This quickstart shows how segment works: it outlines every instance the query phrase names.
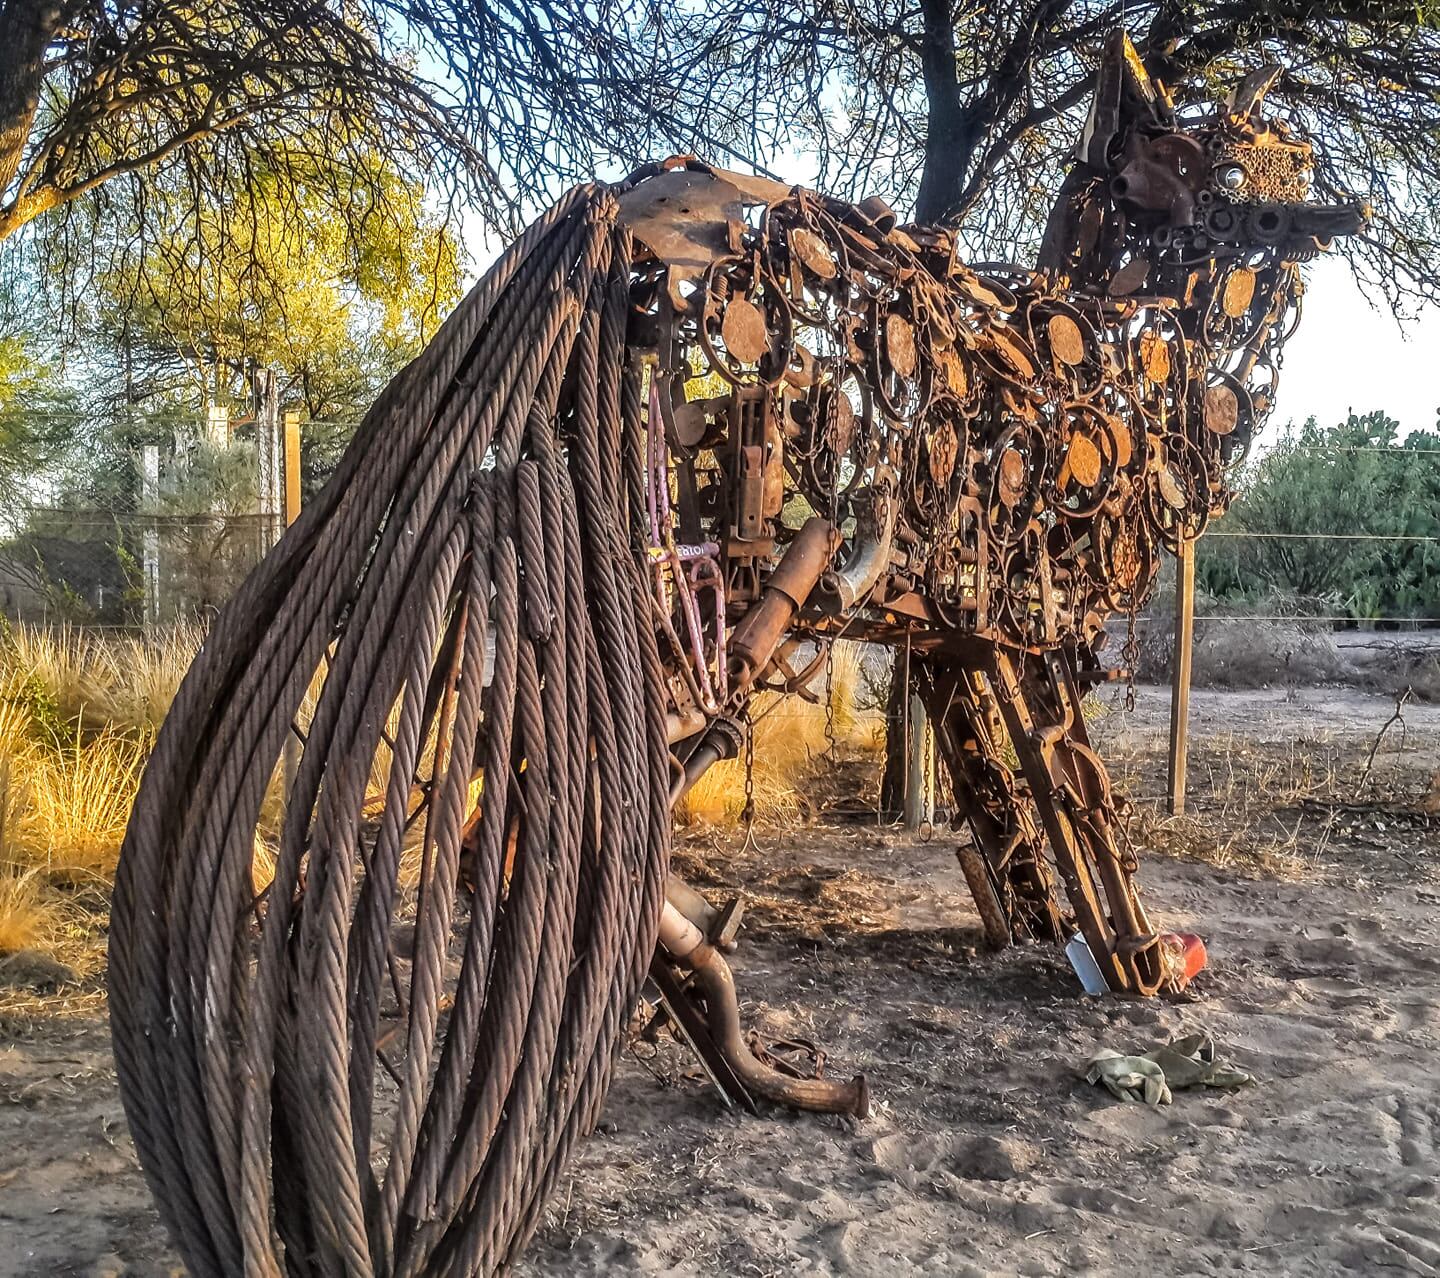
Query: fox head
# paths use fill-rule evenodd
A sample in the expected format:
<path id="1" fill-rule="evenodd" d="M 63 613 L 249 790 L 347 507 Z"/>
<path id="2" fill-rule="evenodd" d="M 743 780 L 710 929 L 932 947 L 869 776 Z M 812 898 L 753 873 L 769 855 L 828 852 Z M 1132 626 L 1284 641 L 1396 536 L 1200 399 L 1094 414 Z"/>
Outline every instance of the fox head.
<path id="1" fill-rule="evenodd" d="M 1076 163 L 1047 229 L 1041 267 L 1067 275 L 1078 286 L 1103 287 L 1133 260 L 1127 279 L 1144 275 L 1143 290 L 1184 297 L 1193 272 L 1260 252 L 1279 260 L 1299 261 L 1329 246 L 1334 237 L 1361 231 L 1369 214 L 1362 202 L 1323 203 L 1312 198 L 1313 151 L 1309 142 L 1283 120 L 1263 114 L 1264 97 L 1281 70 L 1266 66 L 1245 76 L 1220 103 L 1177 109 L 1164 85 L 1151 77 L 1126 34 L 1117 31 L 1107 44 L 1099 67 L 1091 110 L 1076 149 Z"/>

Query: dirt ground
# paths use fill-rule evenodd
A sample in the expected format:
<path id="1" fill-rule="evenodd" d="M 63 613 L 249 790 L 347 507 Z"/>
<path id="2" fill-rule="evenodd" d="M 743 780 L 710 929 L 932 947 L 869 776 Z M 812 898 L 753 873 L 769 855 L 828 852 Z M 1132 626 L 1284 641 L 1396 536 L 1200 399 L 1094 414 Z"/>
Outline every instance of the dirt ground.
<path id="1" fill-rule="evenodd" d="M 750 904 L 735 964 L 747 1021 L 768 1038 L 804 1036 L 825 1047 L 830 1075 L 867 1074 L 875 1107 L 869 1119 L 726 1112 L 678 1049 L 640 1044 L 625 1055 L 600 1131 L 582 1147 L 521 1274 L 825 1274 L 1440 1273 L 1440 1104 L 1435 1063 L 1440 1040 L 1440 831 L 1428 782 L 1440 764 L 1440 707 L 1407 706 L 1364 773 L 1368 753 L 1394 702 L 1352 691 L 1195 693 L 1192 816 L 1176 821 L 1160 816 L 1166 701 L 1161 689 L 1143 689 L 1136 713 L 1107 710 L 1094 725 L 1120 786 L 1136 797 L 1134 820 L 1146 897 L 1160 925 L 1203 934 L 1212 962 L 1187 1003 L 1084 998 L 1060 953 L 1031 947 L 987 953 L 944 829 L 911 839 L 855 823 L 762 833 L 754 852 L 732 839 L 691 836 L 679 851 L 682 867 L 704 889 L 745 888 Z M 80 996 L 64 1016 L 9 1012 L 0 989 L 0 1276 L 179 1273 L 150 1205 L 121 1116 L 98 999 Z M 1145 1049 L 1193 1029 L 1212 1033 L 1226 1056 L 1259 1080 L 1239 1093 L 1182 1092 L 1163 1110 L 1119 1103 L 1077 1075 L 1096 1048 Z"/>

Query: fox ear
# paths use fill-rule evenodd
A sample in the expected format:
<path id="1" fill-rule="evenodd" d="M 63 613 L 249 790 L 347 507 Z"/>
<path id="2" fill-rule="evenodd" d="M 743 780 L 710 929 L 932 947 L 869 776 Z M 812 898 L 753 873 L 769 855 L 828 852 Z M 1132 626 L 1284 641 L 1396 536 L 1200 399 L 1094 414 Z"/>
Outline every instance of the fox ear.
<path id="1" fill-rule="evenodd" d="M 1227 113 L 1236 124 L 1248 123 L 1252 114 L 1260 108 L 1266 94 L 1280 74 L 1282 69 L 1279 65 L 1266 65 L 1246 75 L 1227 98 L 1225 105 Z"/>
<path id="2" fill-rule="evenodd" d="M 1123 29 L 1116 29 L 1107 40 L 1096 75 L 1096 85 L 1090 113 L 1077 147 L 1077 158 L 1098 171 L 1108 168 L 1111 145 L 1115 138 L 1140 122 L 1162 124 L 1169 108 L 1169 94 L 1152 80 L 1128 35 Z"/>

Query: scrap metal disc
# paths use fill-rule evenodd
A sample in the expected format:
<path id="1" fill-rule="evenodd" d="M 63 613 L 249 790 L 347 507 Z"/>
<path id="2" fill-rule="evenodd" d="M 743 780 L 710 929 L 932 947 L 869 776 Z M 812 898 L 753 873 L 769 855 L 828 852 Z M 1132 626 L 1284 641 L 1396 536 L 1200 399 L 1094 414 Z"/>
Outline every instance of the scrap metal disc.
<path id="1" fill-rule="evenodd" d="M 886 353 L 890 364 L 902 377 L 909 378 L 916 372 L 917 360 L 913 328 L 904 316 L 892 312 L 885 320 Z"/>
<path id="2" fill-rule="evenodd" d="M 992 330 L 989 335 L 997 352 L 1007 366 L 1022 378 L 1028 380 L 1034 377 L 1035 369 L 1028 353 L 1016 337 L 1003 329 L 997 328 Z"/>
<path id="3" fill-rule="evenodd" d="M 1070 475 L 1082 486 L 1086 488 L 1093 487 L 1101 477 L 1102 457 L 1100 450 L 1088 435 L 1082 431 L 1077 431 L 1070 436 L 1065 459 Z"/>
<path id="4" fill-rule="evenodd" d="M 963 400 L 967 395 L 969 388 L 969 379 L 964 361 L 954 349 L 948 349 L 941 352 L 938 359 L 946 385 L 955 396 Z"/>
<path id="5" fill-rule="evenodd" d="M 1239 318 L 1247 312 L 1254 297 L 1256 282 L 1255 272 L 1249 268 L 1239 267 L 1230 273 L 1225 283 L 1222 295 L 1222 308 L 1225 314 L 1231 318 Z"/>
<path id="6" fill-rule="evenodd" d="M 792 252 L 813 274 L 824 280 L 834 279 L 838 273 L 838 267 L 828 247 L 820 236 L 802 226 L 790 230 L 789 239 Z"/>
<path id="7" fill-rule="evenodd" d="M 764 315 L 756 305 L 744 297 L 736 297 L 726 306 L 721 325 L 721 336 L 727 351 L 735 358 L 744 363 L 756 363 L 769 350 L 769 338 Z"/>
<path id="8" fill-rule="evenodd" d="M 1165 383 L 1169 378 L 1171 370 L 1171 362 L 1168 342 L 1157 332 L 1150 330 L 1142 335 L 1140 341 L 1140 357 L 1147 378 L 1153 383 L 1159 385 Z"/>
<path id="9" fill-rule="evenodd" d="M 1083 335 L 1078 325 L 1068 315 L 1057 314 L 1050 317 L 1047 327 L 1051 349 L 1056 359 L 1072 367 L 1081 363 L 1085 356 L 1085 344 Z"/>
<path id="10" fill-rule="evenodd" d="M 953 472 L 959 449 L 955 430 L 949 422 L 945 420 L 933 433 L 929 441 L 929 471 L 932 479 L 940 487 L 947 485 Z"/>
<path id="11" fill-rule="evenodd" d="M 1205 392 L 1203 405 L 1205 425 L 1212 433 L 1223 436 L 1231 434 L 1236 428 L 1239 412 L 1239 401 L 1234 391 L 1228 386 L 1222 384 L 1210 387 Z"/>
<path id="12" fill-rule="evenodd" d="M 1161 464 L 1156 473 L 1157 484 L 1162 498 L 1174 510 L 1181 511 L 1185 509 L 1188 503 L 1184 487 L 1178 478 L 1170 464 L 1166 462 Z"/>
<path id="13" fill-rule="evenodd" d="M 1026 464 L 1025 459 L 1020 452 L 1013 448 L 1007 448 L 1002 455 L 1000 462 L 1000 473 L 999 496 L 1004 505 L 1012 509 L 1019 505 L 1024 495 L 1026 478 Z"/>
<path id="14" fill-rule="evenodd" d="M 1126 424 L 1122 420 L 1112 417 L 1106 417 L 1106 424 L 1114 441 L 1116 456 L 1116 465 L 1120 470 L 1129 465 L 1133 452 L 1133 446 L 1130 432 Z"/>
<path id="15" fill-rule="evenodd" d="M 1078 225 L 1076 246 L 1079 255 L 1087 254 L 1098 242 L 1104 216 L 1099 204 L 1087 203 L 1081 214 Z"/>
<path id="16" fill-rule="evenodd" d="M 1135 258 L 1121 267 L 1111 279 L 1109 291 L 1112 296 L 1126 296 L 1136 291 L 1145 283 L 1150 271 L 1150 264 L 1146 259 Z"/>

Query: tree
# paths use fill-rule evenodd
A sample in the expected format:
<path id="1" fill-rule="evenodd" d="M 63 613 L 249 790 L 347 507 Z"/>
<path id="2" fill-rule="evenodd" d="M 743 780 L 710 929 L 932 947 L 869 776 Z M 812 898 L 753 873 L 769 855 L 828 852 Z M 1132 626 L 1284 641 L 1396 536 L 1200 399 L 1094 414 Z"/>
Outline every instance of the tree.
<path id="1" fill-rule="evenodd" d="M 1359 619 L 1440 615 L 1440 553 L 1431 538 L 1440 537 L 1440 435 L 1418 430 L 1400 440 L 1398 423 L 1380 412 L 1351 416 L 1334 429 L 1321 429 L 1314 419 L 1281 437 L 1272 449 L 1247 465 L 1238 485 L 1242 493 L 1219 530 L 1256 536 L 1202 539 L 1196 575 L 1204 591 L 1217 597 L 1312 613 L 1342 613 Z"/>
<path id="2" fill-rule="evenodd" d="M 152 172 L 184 173 L 198 208 L 215 205 L 242 188 L 260 165 L 285 173 L 299 156 L 286 143 L 322 122 L 326 155 L 339 158 L 354 149 L 405 155 L 417 169 L 438 174 L 440 157 L 463 159 L 467 176 L 484 172 L 484 160 L 468 145 L 441 96 L 414 71 L 414 56 L 397 41 L 391 6 L 383 1 L 346 6 L 297 0 L 210 0 L 199 6 L 164 0 L 2 0 L 0 18 L 7 49 L 0 94 L 0 241 L 41 217 L 108 185 L 115 199 L 141 203 Z M 334 167 L 332 196 L 338 209 L 349 199 L 342 168 Z"/>
<path id="3" fill-rule="evenodd" d="M 0 532 L 15 525 L 21 508 L 32 495 L 31 482 L 65 450 L 76 422 L 74 398 L 50 362 L 38 353 L 35 335 L 20 325 L 0 326 Z"/>
<path id="4" fill-rule="evenodd" d="M 1435 291 L 1440 38 L 1432 1 L 1372 0 L 1324 7 L 1311 0 L 979 0 L 803 0 L 782 10 L 758 0 L 721 0 L 699 7 L 672 0 L 424 0 L 215 0 L 195 8 L 166 0 L 0 0 L 8 57 L 0 82 L 0 237 L 107 184 L 124 187 L 113 199 L 136 203 L 156 168 L 183 173 L 197 203 L 214 203 L 243 189 L 257 162 L 290 172 L 284 141 L 322 121 L 327 155 L 357 148 L 399 159 L 425 180 L 459 184 L 501 228 L 558 185 L 676 148 L 773 167 L 798 150 L 818 156 L 820 180 L 839 193 L 878 192 L 930 219 L 960 220 L 983 252 L 1013 251 L 1032 241 L 1077 122 L 1098 47 L 1109 28 L 1127 24 L 1150 68 L 1185 101 L 1267 58 L 1286 67 L 1271 99 L 1287 102 L 1320 143 L 1320 182 L 1372 196 L 1379 219 L 1365 258 L 1396 288 Z M 332 196 L 338 209 L 350 198 L 339 167 Z"/>
<path id="5" fill-rule="evenodd" d="M 1440 103 L 1440 38 L 1430 6 L 1400 3 L 1321 5 L 1309 0 L 1175 0 L 1030 0 L 957 4 L 949 0 L 805 0 L 779 15 L 760 0 L 718 0 L 684 23 L 668 5 L 669 79 L 677 87 L 651 109 L 679 119 L 698 118 L 763 159 L 788 146 L 817 152 L 825 185 L 843 195 L 877 191 L 914 208 L 919 219 L 960 224 L 977 255 L 1023 258 L 1030 250 L 1077 132 L 1098 48 L 1108 30 L 1124 22 L 1150 69 L 1182 102 L 1212 97 L 1249 67 L 1272 60 L 1285 68 L 1268 100 L 1286 104 L 1317 141 L 1318 184 L 1328 195 L 1343 189 L 1371 198 L 1377 215 L 1370 236 L 1353 240 L 1350 252 L 1396 297 L 1440 296 L 1440 135 L 1433 126 Z"/>
<path id="6" fill-rule="evenodd" d="M 71 316 L 84 332 L 86 378 L 112 404 L 126 408 L 179 396 L 192 408 L 211 402 L 244 405 L 248 400 L 248 369 L 260 364 L 282 372 L 281 397 L 309 417 L 359 416 L 398 367 L 416 354 L 460 295 L 460 251 L 443 217 L 426 211 L 417 191 L 394 193 L 406 181 L 379 156 L 367 156 L 356 180 L 372 193 L 373 208 L 351 227 L 329 216 L 315 182 L 296 187 L 302 166 L 258 171 L 241 205 L 204 210 L 191 218 L 185 192 L 174 189 L 174 174 L 159 174 L 151 187 L 145 250 L 104 240 L 115 232 L 101 209 L 82 208 L 89 243 L 100 243 L 100 268 Z"/>

